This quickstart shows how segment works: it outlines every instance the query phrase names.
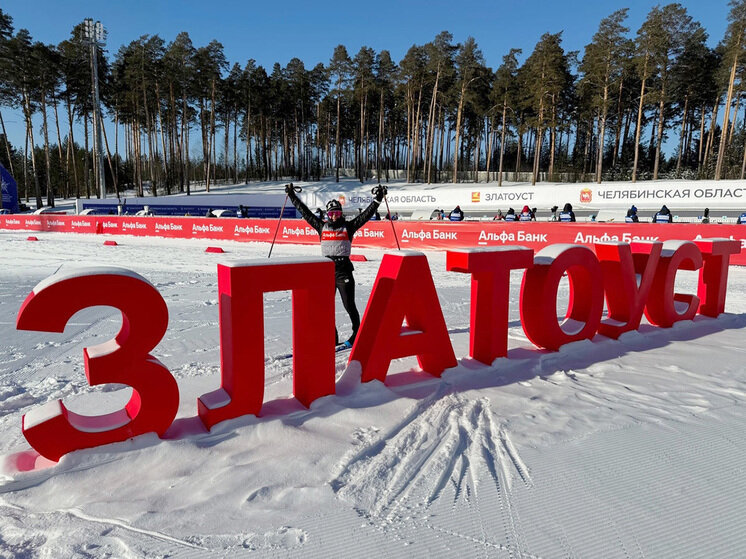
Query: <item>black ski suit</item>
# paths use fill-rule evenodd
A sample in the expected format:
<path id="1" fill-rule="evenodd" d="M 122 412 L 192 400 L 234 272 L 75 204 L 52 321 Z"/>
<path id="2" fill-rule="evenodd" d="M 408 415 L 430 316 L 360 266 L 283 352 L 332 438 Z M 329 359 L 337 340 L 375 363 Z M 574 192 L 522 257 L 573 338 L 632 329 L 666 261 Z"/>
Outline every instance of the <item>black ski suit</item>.
<path id="1" fill-rule="evenodd" d="M 336 288 L 339 292 L 343 305 L 349 316 L 352 324 L 352 334 L 348 341 L 353 345 L 360 325 L 360 316 L 355 303 L 355 281 L 352 273 L 354 268 L 350 258 L 353 235 L 358 230 L 369 220 L 378 209 L 380 201 L 376 199 L 360 213 L 349 221 L 343 217 L 333 222 L 322 220 L 317 216 L 299 199 L 294 191 L 290 191 L 288 195 L 291 201 L 309 225 L 319 233 L 322 255 L 334 261 L 335 265 L 335 280 Z M 336 333 L 336 344 L 340 342 Z"/>

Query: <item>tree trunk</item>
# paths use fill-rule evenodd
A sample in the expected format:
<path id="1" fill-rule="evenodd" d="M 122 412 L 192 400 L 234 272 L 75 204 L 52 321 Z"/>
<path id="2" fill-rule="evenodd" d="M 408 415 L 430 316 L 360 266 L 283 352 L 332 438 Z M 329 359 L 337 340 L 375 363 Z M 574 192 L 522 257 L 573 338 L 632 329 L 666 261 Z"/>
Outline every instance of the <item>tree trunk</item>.
<path id="1" fill-rule="evenodd" d="M 377 179 L 380 184 L 381 181 L 382 150 L 383 148 L 383 139 L 385 131 L 384 126 L 384 91 L 381 87 L 379 105 L 379 113 L 378 134 L 376 146 L 376 153 Z"/>
<path id="2" fill-rule="evenodd" d="M 532 174 L 532 185 L 535 185 L 537 181 L 539 170 L 539 164 L 543 140 L 543 130 L 541 125 L 543 118 L 544 107 L 543 100 L 543 96 L 541 96 L 538 117 L 538 123 L 536 131 L 536 141 L 534 151 L 534 158 Z"/>
<path id="3" fill-rule="evenodd" d="M 360 103 L 360 122 L 357 155 L 357 161 L 358 177 L 361 183 L 364 183 L 365 178 L 363 158 L 363 143 L 365 135 L 365 129 L 367 97 L 367 92 L 363 84 L 363 91 Z"/>
<path id="4" fill-rule="evenodd" d="M 182 93 L 182 107 L 181 130 L 181 145 L 180 154 L 183 153 L 182 161 L 183 169 L 182 174 L 186 189 L 186 194 L 190 196 L 190 177 L 189 152 L 188 141 L 189 137 L 188 128 L 188 110 L 186 98 L 186 94 Z"/>
<path id="5" fill-rule="evenodd" d="M 498 186 L 502 186 L 503 176 L 503 164 L 505 149 L 506 116 L 507 114 L 507 95 L 505 95 L 504 100 L 502 115 L 501 133 L 500 152 L 499 164 L 498 177 Z"/>
<path id="6" fill-rule="evenodd" d="M 104 144 L 106 151 L 108 164 L 109 164 L 110 171 L 112 174 L 114 187 L 117 198 L 119 198 L 119 193 L 117 177 L 112 161 L 111 155 L 109 147 L 107 134 L 104 126 L 102 126 L 101 129 L 103 133 Z"/>
<path id="7" fill-rule="evenodd" d="M 737 122 L 737 116 L 740 102 L 740 98 L 741 90 L 740 92 L 740 85 L 735 97 L 735 106 L 733 110 L 733 118 L 731 122 L 728 138 L 726 150 L 731 145 L 735 127 Z"/>
<path id="8" fill-rule="evenodd" d="M 251 151 L 251 136 L 250 129 L 251 107 L 251 103 L 249 102 L 247 103 L 245 120 L 246 126 L 246 185 L 249 181 L 249 170 L 251 166 L 253 166 Z"/>
<path id="9" fill-rule="evenodd" d="M 212 162 L 212 154 L 214 149 L 215 137 L 215 105 L 216 83 L 215 77 L 212 79 L 211 94 L 211 103 L 210 126 L 209 134 L 208 157 L 208 162 L 206 178 L 206 191 L 210 192 L 210 171 L 215 169 L 211 166 Z"/>
<path id="10" fill-rule="evenodd" d="M 132 146 L 134 161 L 135 187 L 137 196 L 141 197 L 143 196 L 142 173 L 140 142 L 140 137 L 139 122 L 137 118 L 134 118 L 131 124 L 132 142 Z"/>
<path id="11" fill-rule="evenodd" d="M 209 157 L 208 144 L 208 129 L 207 118 L 205 114 L 205 102 L 201 95 L 200 98 L 200 122 L 202 146 L 202 153 L 203 157 L 202 166 L 203 176 L 207 176 Z"/>
<path id="12" fill-rule="evenodd" d="M 634 156 L 634 160 L 632 174 L 632 183 L 636 182 L 637 178 L 637 171 L 639 159 L 639 142 L 641 131 L 641 124 L 644 102 L 645 87 L 646 83 L 646 78 L 642 78 L 640 97 L 635 135 Z M 648 54 L 646 53 L 645 63 L 643 73 L 644 76 L 646 73 L 648 58 Z"/>
<path id="13" fill-rule="evenodd" d="M 617 162 L 617 156 L 619 152 L 623 118 L 624 117 L 622 99 L 624 79 L 620 77 L 620 82 L 619 86 L 617 110 L 617 124 L 615 132 L 615 140 L 612 158 L 612 166 L 615 166 Z"/>
<path id="14" fill-rule="evenodd" d="M 151 184 L 151 193 L 153 196 L 157 196 L 157 185 L 159 182 L 156 172 L 156 160 L 158 156 L 157 151 L 157 138 L 153 140 L 153 134 L 157 133 L 155 129 L 155 124 L 152 119 L 148 117 L 147 110 L 146 113 L 146 133 L 148 144 L 148 165 Z"/>
<path id="15" fill-rule="evenodd" d="M 491 182 L 490 181 L 490 177 L 492 158 L 493 147 L 495 131 L 494 130 L 494 115 L 489 118 L 486 125 L 487 129 L 486 142 L 486 173 L 487 183 Z"/>
<path id="16" fill-rule="evenodd" d="M 144 113 L 145 120 L 144 125 L 148 143 L 148 163 L 151 186 L 151 193 L 156 196 L 157 190 L 154 169 L 152 138 L 151 132 L 152 128 L 151 120 L 148 108 L 147 94 L 145 88 L 145 83 L 143 80 L 142 85 L 142 93 Z"/>
<path id="17" fill-rule="evenodd" d="M 23 164 L 24 184 L 24 188 L 25 200 L 28 205 L 29 199 L 28 176 L 28 153 L 29 135 L 29 131 L 26 126 L 24 160 Z"/>
<path id="18" fill-rule="evenodd" d="M 657 136 L 653 174 L 653 180 L 657 180 L 658 176 L 662 140 L 664 127 L 665 111 L 664 112 L 665 104 L 665 85 L 661 85 L 661 89 L 659 105 L 659 117 L 657 129 Z"/>
<path id="19" fill-rule="evenodd" d="M 178 184 L 178 191 L 183 193 L 183 184 L 181 176 L 181 158 L 178 150 L 179 132 L 176 111 L 176 103 L 173 85 L 173 81 L 169 81 L 169 98 L 170 116 L 168 128 L 169 128 L 169 162 L 170 160 L 169 175 L 174 185 Z M 115 134 L 115 152 L 117 139 Z"/>
<path id="20" fill-rule="evenodd" d="M 607 114 L 608 90 L 608 80 L 604 83 L 602 108 L 600 118 L 600 125 L 598 141 L 598 150 L 596 166 L 596 181 L 599 185 L 602 180 L 603 158 L 605 138 L 605 133 Z"/>
<path id="21" fill-rule="evenodd" d="M 41 195 L 41 191 L 35 159 L 35 143 L 34 139 L 30 100 L 28 92 L 24 90 L 23 92 L 24 106 L 24 114 L 26 121 L 26 125 L 29 136 L 31 147 L 32 170 L 33 174 L 37 207 L 37 209 L 43 208 L 43 203 Z"/>
<path id="22" fill-rule="evenodd" d="M 677 178 L 681 177 L 680 176 L 680 172 L 682 160 L 683 151 L 684 147 L 684 139 L 687 121 L 688 111 L 688 94 L 685 95 L 685 102 L 683 110 L 682 125 L 680 135 L 679 152 L 677 160 L 676 173 Z"/>
<path id="23" fill-rule="evenodd" d="M 370 135 L 370 127 L 368 126 L 367 119 L 368 115 L 367 108 L 367 100 L 366 103 L 366 112 L 365 119 L 366 117 L 365 132 L 365 146 L 364 169 L 364 176 L 367 180 L 367 172 L 369 169 L 369 157 Z"/>
<path id="24" fill-rule="evenodd" d="M 464 100 L 467 84 L 466 79 L 464 79 L 459 98 L 459 102 L 457 112 L 456 127 L 455 132 L 454 159 L 453 182 L 458 184 L 458 165 L 460 141 L 460 132 L 463 109 Z"/>
<path id="25" fill-rule="evenodd" d="M 238 115 L 239 114 L 238 107 L 235 107 L 234 114 L 234 127 L 233 148 L 233 152 L 234 158 L 233 165 L 234 169 L 233 184 L 238 184 L 238 169 L 237 146 Z"/>
<path id="26" fill-rule="evenodd" d="M 171 195 L 171 176 L 169 170 L 169 159 L 167 156 L 168 153 L 165 140 L 163 120 L 162 115 L 158 81 L 156 84 L 157 115 L 161 141 L 163 162 L 162 166 L 165 177 L 166 194 Z M 110 154 L 107 146 L 107 155 L 111 168 Z"/>
<path id="27" fill-rule="evenodd" d="M 224 177 L 226 184 L 230 173 L 229 170 L 229 150 L 230 128 L 230 116 L 226 110 L 225 120 L 224 135 Z"/>
<path id="28" fill-rule="evenodd" d="M 702 160 L 703 154 L 705 140 L 704 142 L 705 111 L 706 107 L 704 103 L 701 108 L 701 114 L 700 135 L 698 153 L 698 163 L 697 168 L 699 172 L 702 164 L 703 158 Z"/>
<path id="29" fill-rule="evenodd" d="M 720 102 L 720 97 L 719 95 L 713 107 L 710 125 L 710 129 L 706 146 L 705 151 L 704 162 L 705 164 L 709 161 L 712 156 L 714 141 Z"/>
<path id="30" fill-rule="evenodd" d="M 51 180 L 51 166 L 49 144 L 48 121 L 46 106 L 46 91 L 42 89 L 41 92 L 41 102 L 43 126 L 44 145 L 45 155 L 46 189 L 47 193 L 47 205 L 53 208 L 55 204 L 54 189 Z"/>
<path id="31" fill-rule="evenodd" d="M 73 176 L 75 184 L 75 195 L 76 199 L 80 197 L 80 188 L 77 170 L 77 166 L 73 128 L 73 115 L 69 95 L 66 101 L 66 106 L 68 114 L 69 132 L 68 144 L 71 146 L 71 151 L 73 167 Z M 68 170 L 68 177 L 69 175 L 69 168 Z"/>
<path id="32" fill-rule="evenodd" d="M 406 91 L 407 113 L 407 119 L 406 117 L 407 125 L 407 159 L 406 164 L 407 182 L 412 182 L 411 173 L 411 151 L 410 147 L 412 135 L 413 121 L 413 97 L 411 91 L 411 86 L 408 82 Z"/>
<path id="33" fill-rule="evenodd" d="M 726 98 L 725 110 L 719 148 L 714 177 L 715 180 L 720 180 L 721 176 L 726 147 L 728 126 L 730 119 L 730 108 L 732 100 L 735 79 L 738 62 L 738 55 L 735 53 L 731 69 L 728 88 Z M 736 51 L 740 47 L 741 37 L 739 36 L 736 43 Z"/>
<path id="34" fill-rule="evenodd" d="M 550 157 L 548 173 L 549 180 L 553 180 L 554 173 L 556 138 L 556 104 L 555 93 L 552 96 L 552 118 L 550 130 Z"/>
<path id="35" fill-rule="evenodd" d="M 625 110 L 624 125 L 624 129 L 621 140 L 621 144 L 619 152 L 619 157 L 623 159 L 625 145 L 628 143 L 629 134 L 632 121 L 633 110 Z"/>
<path id="36" fill-rule="evenodd" d="M 523 142 L 523 135 L 520 129 L 518 129 L 517 140 L 517 150 L 515 171 L 515 175 L 514 179 L 517 183 L 518 179 L 521 166 L 521 160 L 523 148 L 522 144 Z"/>
<path id="37" fill-rule="evenodd" d="M 263 180 L 270 180 L 270 173 L 269 156 L 267 148 L 267 144 L 266 131 L 267 125 L 265 116 L 263 114 L 260 116 L 261 138 L 261 151 L 263 170 Z"/>
<path id="38" fill-rule="evenodd" d="M 428 117 L 428 127 L 426 145 L 426 152 L 425 156 L 427 169 L 427 184 L 431 183 L 432 160 L 433 154 L 433 148 L 435 129 L 435 110 L 440 71 L 440 61 L 438 64 L 436 74 Z"/>
<path id="39" fill-rule="evenodd" d="M 59 119 L 57 107 L 57 101 L 54 95 L 52 97 L 55 120 L 56 129 L 58 142 L 58 153 L 60 169 L 62 169 L 62 164 L 63 158 L 61 142 L 61 136 L 59 124 Z M 66 174 L 63 178 L 63 197 L 65 198 L 69 197 L 69 178 Z"/>
<path id="40" fill-rule="evenodd" d="M 594 126 L 595 118 L 592 117 L 589 123 L 587 128 L 586 139 L 584 148 L 583 163 L 583 181 L 585 181 L 585 176 L 587 172 L 588 168 L 589 155 L 591 146 L 593 139 L 593 130 Z"/>
<path id="41" fill-rule="evenodd" d="M 416 109 L 413 132 L 412 153 L 412 158 L 413 162 L 412 164 L 414 179 L 417 180 L 418 174 L 420 157 L 421 113 L 421 105 L 423 86 L 420 84 Z"/>
<path id="42" fill-rule="evenodd" d="M 337 86 L 337 109 L 336 132 L 336 172 L 336 182 L 339 182 L 339 173 L 341 162 L 341 138 L 340 134 L 341 130 L 341 75 L 340 73 Z"/>
<path id="43" fill-rule="evenodd" d="M 2 132 L 4 137 L 4 141 L 9 164 L 10 175 L 14 175 L 12 159 L 11 155 L 9 142 L 7 136 L 3 118 L 2 119 L 2 114 L 0 111 L 0 125 L 2 128 Z M 0 195 L 0 208 L 2 208 L 2 200 Z"/>
<path id="44" fill-rule="evenodd" d="M 439 149 L 438 166 L 437 181 L 440 182 L 441 180 L 441 170 L 443 169 L 444 153 L 444 145 L 447 136 L 450 141 L 450 130 L 446 130 L 447 124 L 443 121 L 445 121 L 444 109 L 441 105 L 439 112 L 440 130 L 440 142 Z"/>

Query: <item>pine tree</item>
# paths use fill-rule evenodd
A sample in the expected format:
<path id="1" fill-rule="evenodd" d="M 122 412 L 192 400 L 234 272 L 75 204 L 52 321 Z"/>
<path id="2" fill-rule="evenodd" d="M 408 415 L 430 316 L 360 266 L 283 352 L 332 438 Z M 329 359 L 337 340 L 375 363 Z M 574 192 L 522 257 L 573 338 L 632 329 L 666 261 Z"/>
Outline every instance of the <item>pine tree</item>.
<path id="1" fill-rule="evenodd" d="M 534 114 L 531 119 L 535 132 L 535 142 L 532 181 L 534 185 L 538 178 L 540 161 L 542 150 L 544 133 L 547 125 L 551 126 L 552 138 L 550 142 L 550 161 L 553 154 L 553 142 L 557 111 L 563 91 L 568 87 L 571 79 L 569 69 L 569 58 L 561 47 L 561 32 L 556 34 L 544 33 L 533 52 L 524 65 L 524 79 L 527 90 L 526 97 L 526 104 Z M 552 166 L 550 162 L 550 174 Z"/>
<path id="2" fill-rule="evenodd" d="M 368 95 L 374 84 L 374 74 L 375 52 L 370 48 L 363 45 L 352 61 L 353 83 L 353 92 L 358 101 L 359 113 L 357 141 L 355 146 L 356 174 L 362 184 L 367 176 L 367 160 L 368 150 L 367 143 Z"/>
<path id="3" fill-rule="evenodd" d="M 479 71 L 484 68 L 483 56 L 476 43 L 472 37 L 468 37 L 464 44 L 459 46 L 455 59 L 457 76 L 457 86 L 459 90 L 458 103 L 456 118 L 454 146 L 454 158 L 453 181 L 458 183 L 458 164 L 460 152 L 461 128 L 465 102 L 470 88 L 475 81 L 484 77 L 484 73 Z"/>
<path id="4" fill-rule="evenodd" d="M 454 58 L 458 47 L 452 44 L 453 37 L 448 31 L 442 31 L 435 37 L 434 41 L 425 45 L 425 52 L 427 56 L 427 70 L 432 86 L 427 123 L 424 161 L 427 184 L 432 183 L 433 177 L 432 169 L 434 160 L 434 147 L 436 131 L 438 124 L 438 113 L 437 108 L 447 107 L 450 100 L 449 96 L 455 80 L 455 73 Z M 442 138 L 445 131 L 441 129 L 440 133 Z"/>
<path id="5" fill-rule="evenodd" d="M 663 7 L 660 12 L 660 17 L 655 20 L 660 26 L 653 29 L 653 62 L 657 68 L 658 84 L 658 121 L 656 127 L 657 134 L 653 173 L 653 179 L 657 180 L 658 176 L 663 138 L 667 122 L 666 117 L 670 93 L 672 69 L 690 37 L 700 29 L 700 25 L 692 20 L 685 8 L 678 4 L 670 4 Z"/>
<path id="6" fill-rule="evenodd" d="M 728 17 L 729 23 L 724 41 L 725 47 L 725 57 L 722 63 L 731 69 L 728 83 L 724 117 L 714 178 L 718 181 L 722 176 L 726 147 L 728 126 L 730 122 L 730 113 L 739 62 L 743 57 L 744 50 L 746 46 L 746 0 L 731 0 L 729 4 L 731 8 Z"/>
<path id="7" fill-rule="evenodd" d="M 622 24 L 627 16 L 627 8 L 617 11 L 601 21 L 598 31 L 593 37 L 592 41 L 585 49 L 585 53 L 580 69 L 583 76 L 582 81 L 587 82 L 592 92 L 592 103 L 599 115 L 598 151 L 596 166 L 596 182 L 601 183 L 607 118 L 611 101 L 610 97 L 615 84 L 621 77 L 623 68 L 626 40 L 624 35 L 630 30 Z"/>
<path id="8" fill-rule="evenodd" d="M 375 63 L 375 75 L 376 85 L 379 94 L 378 125 L 376 144 L 376 159 L 377 181 L 381 181 L 382 166 L 385 160 L 386 172 L 386 181 L 388 182 L 389 161 L 385 159 L 384 154 L 385 144 L 385 125 L 387 110 L 391 105 L 393 97 L 393 82 L 397 70 L 396 66 L 392 60 L 389 51 L 383 50 L 377 55 Z"/>
<path id="9" fill-rule="evenodd" d="M 496 106 L 501 107 L 501 129 L 500 152 L 498 174 L 498 186 L 502 186 L 503 174 L 503 166 L 506 142 L 506 136 L 508 124 L 508 109 L 515 115 L 518 99 L 518 82 L 517 78 L 518 62 L 517 57 L 522 53 L 521 49 L 511 49 L 508 54 L 503 57 L 503 63 L 498 69 L 496 73 L 495 82 L 493 90 L 493 98 Z"/>
<path id="10" fill-rule="evenodd" d="M 77 116 L 86 116 L 92 109 L 90 64 L 88 58 L 89 49 L 83 44 L 83 23 L 75 26 L 71 32 L 71 37 L 59 44 L 57 49 L 60 54 L 60 65 L 62 77 L 62 90 L 60 95 L 64 99 L 68 118 L 68 136 L 66 160 L 66 176 L 71 177 L 70 167 L 72 167 L 72 174 L 74 181 L 76 198 L 81 196 L 78 168 L 78 155 L 75 142 L 74 125 Z M 83 153 L 85 169 L 87 169 L 88 153 Z M 86 192 L 89 193 L 87 171 L 85 175 Z M 117 97 L 120 93 L 119 87 L 113 87 Z"/>
<path id="11" fill-rule="evenodd" d="M 336 182 L 339 182 L 339 170 L 341 166 L 341 159 L 342 155 L 341 144 L 341 131 L 342 127 L 341 102 L 343 94 L 343 89 L 346 85 L 351 71 L 351 61 L 346 49 L 343 45 L 338 45 L 335 49 L 331 60 L 329 66 L 330 75 L 334 77 L 335 86 L 333 91 L 336 96 L 336 141 L 335 174 Z"/>
<path id="12" fill-rule="evenodd" d="M 634 160 L 632 172 L 632 183 L 636 182 L 639 158 L 639 148 L 645 97 L 645 89 L 648 81 L 654 74 L 654 63 L 653 59 L 657 32 L 661 27 L 661 10 L 659 6 L 655 6 L 649 13 L 646 20 L 637 33 L 635 53 L 637 72 L 641 82 L 634 146 Z"/>
<path id="13" fill-rule="evenodd" d="M 682 166 L 687 166 L 690 160 L 690 141 L 695 123 L 695 110 L 700 109 L 700 147 L 702 146 L 704 121 L 707 106 L 712 104 L 717 94 L 715 71 L 718 65 L 715 53 L 706 45 L 707 34 L 701 27 L 687 39 L 683 50 L 671 72 L 671 96 L 681 110 L 681 127 L 679 135 L 679 143 L 676 168 L 676 175 L 680 178 L 682 171 Z"/>
<path id="14" fill-rule="evenodd" d="M 43 204 L 35 154 L 34 132 L 32 118 L 37 109 L 35 102 L 38 85 L 37 77 L 39 72 L 38 66 L 38 59 L 33 54 L 33 47 L 30 33 L 25 29 L 21 29 L 8 43 L 9 59 L 13 70 L 8 74 L 11 85 L 10 90 L 13 94 L 13 104 L 21 106 L 26 126 L 27 135 L 30 140 L 33 178 L 37 208 L 42 208 Z"/>
<path id="15" fill-rule="evenodd" d="M 183 32 L 177 35 L 173 42 L 168 45 L 163 56 L 163 66 L 165 78 L 168 84 L 169 96 L 169 113 L 171 117 L 171 133 L 172 141 L 175 145 L 173 151 L 177 156 L 171 160 L 178 159 L 178 181 L 180 191 L 190 192 L 190 166 L 188 145 L 189 133 L 189 126 L 192 116 L 191 103 L 193 91 L 192 83 L 194 78 L 194 57 L 196 51 L 188 34 Z"/>
<path id="16" fill-rule="evenodd" d="M 11 70 L 10 64 L 10 57 L 9 42 L 13 33 L 12 18 L 0 9 L 0 106 L 11 104 L 11 100 L 13 96 L 10 82 L 8 75 Z M 11 153 L 10 145 L 1 111 L 0 112 L 0 129 L 2 133 L 4 141 L 10 173 L 14 175 L 13 163 Z M 0 209 L 2 209 L 2 197 L 0 194 Z"/>
<path id="17" fill-rule="evenodd" d="M 413 182 L 417 176 L 417 171 L 419 159 L 419 148 L 421 133 L 420 124 L 422 99 L 426 70 L 426 55 L 424 47 L 412 45 L 399 65 L 399 82 L 400 94 L 404 99 L 404 103 L 406 107 L 406 142 L 407 160 L 406 165 L 408 182 Z"/>
<path id="18" fill-rule="evenodd" d="M 206 192 L 210 190 L 211 172 L 215 170 L 212 162 L 215 145 L 215 125 L 216 97 L 222 72 L 227 66 L 222 44 L 213 39 L 207 46 L 198 48 L 194 55 L 194 78 L 192 82 L 194 87 L 194 92 L 199 104 L 199 114 L 203 153 L 203 168 Z"/>
<path id="19" fill-rule="evenodd" d="M 47 107 L 47 99 L 54 94 L 58 87 L 60 76 L 59 72 L 60 58 L 55 48 L 38 42 L 33 45 L 31 53 L 35 60 L 37 87 L 35 88 L 36 98 L 42 113 L 45 161 L 45 179 L 47 195 L 47 205 L 53 207 L 55 203 L 54 188 L 52 184 L 49 139 Z"/>

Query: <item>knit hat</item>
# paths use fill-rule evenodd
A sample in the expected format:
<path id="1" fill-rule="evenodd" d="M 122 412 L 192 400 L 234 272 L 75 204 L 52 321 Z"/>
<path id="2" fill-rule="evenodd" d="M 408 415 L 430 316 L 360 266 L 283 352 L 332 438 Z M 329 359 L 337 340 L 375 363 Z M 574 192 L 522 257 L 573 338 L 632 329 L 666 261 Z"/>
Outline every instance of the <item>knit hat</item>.
<path id="1" fill-rule="evenodd" d="M 339 201 L 335 199 L 331 199 L 326 205 L 326 210 L 327 212 L 332 211 L 342 211 L 342 207 Z"/>

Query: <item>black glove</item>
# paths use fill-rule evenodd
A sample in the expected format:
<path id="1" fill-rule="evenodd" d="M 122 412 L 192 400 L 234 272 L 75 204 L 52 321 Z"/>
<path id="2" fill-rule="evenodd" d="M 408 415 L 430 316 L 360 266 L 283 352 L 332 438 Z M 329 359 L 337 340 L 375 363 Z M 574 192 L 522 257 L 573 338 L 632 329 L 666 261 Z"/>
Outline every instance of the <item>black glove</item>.
<path id="1" fill-rule="evenodd" d="M 383 198 L 387 193 L 387 187 L 383 185 L 379 185 L 379 186 L 374 188 L 373 191 L 376 200 L 380 203 L 383 199 Z"/>
<path id="2" fill-rule="evenodd" d="M 294 193 L 294 188 L 292 182 L 284 187 L 285 192 L 289 195 L 293 195 Z"/>

